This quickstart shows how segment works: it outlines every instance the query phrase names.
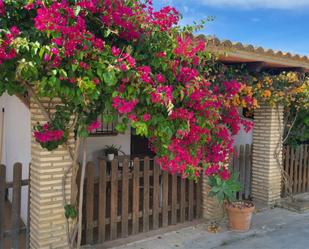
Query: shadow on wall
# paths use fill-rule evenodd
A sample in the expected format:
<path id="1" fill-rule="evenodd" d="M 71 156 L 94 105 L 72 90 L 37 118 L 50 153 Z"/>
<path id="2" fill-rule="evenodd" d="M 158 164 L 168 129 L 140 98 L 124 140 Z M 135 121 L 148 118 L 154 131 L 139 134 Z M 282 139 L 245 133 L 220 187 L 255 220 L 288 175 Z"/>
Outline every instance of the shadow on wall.
<path id="1" fill-rule="evenodd" d="M 1 163 L 7 165 L 7 181 L 12 181 L 13 177 L 13 165 L 17 162 L 22 163 L 23 167 L 23 172 L 22 179 L 29 179 L 29 164 L 31 160 L 31 131 L 30 112 L 28 108 L 15 96 L 11 96 L 5 93 L 0 98 L 0 106 L 1 110 L 4 109 L 4 113 L 2 113 L 1 117 L 3 120 L 3 135 L 2 154 Z M 28 191 L 28 187 L 22 187 L 21 212 L 21 216 L 25 223 L 27 220 L 27 209 Z M 12 197 L 11 193 L 9 193 L 9 199 Z M 2 119 L 0 121 L 2 124 Z"/>

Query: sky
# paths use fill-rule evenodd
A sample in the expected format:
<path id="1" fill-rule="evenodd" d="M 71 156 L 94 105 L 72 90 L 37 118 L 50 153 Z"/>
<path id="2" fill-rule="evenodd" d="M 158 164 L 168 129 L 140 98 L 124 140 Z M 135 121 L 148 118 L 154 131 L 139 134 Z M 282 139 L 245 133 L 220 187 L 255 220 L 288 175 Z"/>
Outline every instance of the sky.
<path id="1" fill-rule="evenodd" d="M 157 8 L 168 5 L 174 6 L 182 14 L 183 18 L 181 21 L 181 25 L 191 24 L 195 21 L 199 21 L 210 16 L 214 16 L 214 21 L 207 23 L 205 29 L 201 32 L 207 35 L 213 35 L 221 39 L 227 39 L 236 42 L 241 42 L 244 44 L 250 44 L 267 48 L 309 56 L 309 0 L 153 0 L 154 4 Z"/>

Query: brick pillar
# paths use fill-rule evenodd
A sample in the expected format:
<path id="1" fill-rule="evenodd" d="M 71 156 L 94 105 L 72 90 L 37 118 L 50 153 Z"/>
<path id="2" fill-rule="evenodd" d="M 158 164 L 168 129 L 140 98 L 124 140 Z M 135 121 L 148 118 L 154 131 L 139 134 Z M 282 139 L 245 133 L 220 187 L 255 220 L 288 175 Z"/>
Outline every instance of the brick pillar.
<path id="1" fill-rule="evenodd" d="M 281 184 L 282 178 L 280 168 L 275 157 L 275 153 L 278 142 L 283 131 L 283 107 L 273 108 L 266 105 L 261 105 L 261 107 L 255 111 L 254 116 L 253 143 L 253 152 L 252 175 L 252 195 L 255 202 L 273 206 L 280 198 L 281 192 Z M 282 161 L 282 144 L 280 144 L 279 160 Z"/>
<path id="2" fill-rule="evenodd" d="M 221 220 L 224 216 L 225 215 L 225 211 L 223 205 L 224 204 L 219 203 L 217 199 L 214 197 L 207 196 L 210 190 L 210 188 L 207 183 L 207 177 L 203 176 L 202 183 L 202 212 L 203 218 L 209 221 L 217 221 Z"/>
<path id="3" fill-rule="evenodd" d="M 31 157 L 32 155 L 30 170 L 31 190 L 30 199 L 30 249 L 50 249 L 59 248 L 63 249 L 68 248 L 66 237 L 66 223 L 64 212 L 62 189 L 62 177 L 64 173 L 72 164 L 72 162 L 68 151 L 62 146 L 51 152 L 44 149 L 32 138 L 31 147 Z M 31 117 L 31 122 L 32 128 L 37 122 L 44 123 L 47 121 L 37 104 L 31 99 L 30 105 Z M 66 198 L 69 202 L 71 191 L 71 174 L 69 174 L 66 180 Z M 73 149 L 74 147 L 74 140 L 70 138 L 70 144 Z M 51 104 L 46 101 L 44 105 Z"/>

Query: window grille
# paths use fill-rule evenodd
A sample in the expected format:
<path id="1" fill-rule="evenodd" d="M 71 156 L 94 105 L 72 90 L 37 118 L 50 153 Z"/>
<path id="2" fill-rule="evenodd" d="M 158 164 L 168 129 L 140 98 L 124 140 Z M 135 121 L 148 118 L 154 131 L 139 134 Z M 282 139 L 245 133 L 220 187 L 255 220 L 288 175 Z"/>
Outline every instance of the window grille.
<path id="1" fill-rule="evenodd" d="M 92 136 L 113 136 L 118 135 L 118 133 L 115 128 L 118 122 L 117 121 L 110 122 L 104 121 L 103 116 L 104 115 L 100 115 L 98 119 L 101 121 L 101 127 L 100 127 L 90 134 Z"/>

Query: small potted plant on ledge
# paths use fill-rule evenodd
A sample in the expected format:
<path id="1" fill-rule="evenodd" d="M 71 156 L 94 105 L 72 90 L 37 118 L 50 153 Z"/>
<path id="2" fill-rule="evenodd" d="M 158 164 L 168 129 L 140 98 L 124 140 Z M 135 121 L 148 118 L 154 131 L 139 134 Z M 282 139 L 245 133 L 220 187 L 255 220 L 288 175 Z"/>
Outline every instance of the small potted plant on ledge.
<path id="1" fill-rule="evenodd" d="M 116 145 L 112 145 L 110 146 L 106 145 L 104 149 L 104 152 L 107 157 L 108 161 L 112 161 L 114 158 L 116 154 L 117 156 L 120 149 L 120 145 L 118 148 Z"/>
<path id="2" fill-rule="evenodd" d="M 238 176 L 238 173 L 229 174 L 229 177 L 222 178 L 221 174 L 214 174 L 210 175 L 208 179 L 208 183 L 211 188 L 209 195 L 218 198 L 219 202 L 224 203 L 225 208 L 227 212 L 229 227 L 232 230 L 240 232 L 245 232 L 249 230 L 251 225 L 251 221 L 253 210 L 254 212 L 255 207 L 252 201 L 246 201 L 248 200 L 240 201 L 236 200 L 236 193 L 241 189 L 240 185 L 237 180 Z"/>

